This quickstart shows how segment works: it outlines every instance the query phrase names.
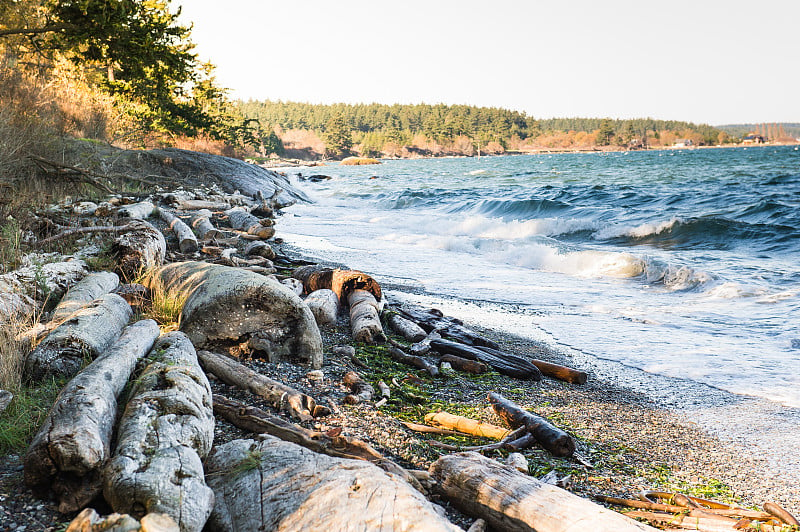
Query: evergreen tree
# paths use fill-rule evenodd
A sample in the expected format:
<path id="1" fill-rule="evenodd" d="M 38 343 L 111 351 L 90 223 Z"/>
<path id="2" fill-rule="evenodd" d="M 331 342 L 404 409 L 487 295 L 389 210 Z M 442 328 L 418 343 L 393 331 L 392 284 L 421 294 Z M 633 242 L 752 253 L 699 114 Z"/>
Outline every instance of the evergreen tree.
<path id="1" fill-rule="evenodd" d="M 336 158 L 349 155 L 353 144 L 351 131 L 345 119 L 340 115 L 336 115 L 328 120 L 326 124 L 323 139 L 326 145 L 326 154 Z"/>

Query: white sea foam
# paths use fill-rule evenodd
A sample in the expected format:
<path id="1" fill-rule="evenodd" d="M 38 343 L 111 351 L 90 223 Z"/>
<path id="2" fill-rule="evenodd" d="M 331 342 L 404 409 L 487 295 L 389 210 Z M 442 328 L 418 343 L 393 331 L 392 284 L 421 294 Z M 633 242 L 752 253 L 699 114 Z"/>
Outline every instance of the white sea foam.
<path id="1" fill-rule="evenodd" d="M 669 231 L 677 224 L 682 222 L 683 220 L 679 218 L 672 218 L 671 220 L 655 223 L 646 223 L 634 226 L 618 225 L 609 226 L 594 233 L 593 237 L 598 240 L 608 239 L 622 237 L 642 238 L 653 235 L 657 235 Z"/>
<path id="2" fill-rule="evenodd" d="M 507 221 L 497 218 L 491 218 L 480 215 L 475 215 L 441 228 L 451 234 L 466 235 L 483 238 L 515 240 L 528 238 L 536 236 L 554 236 L 572 233 L 585 230 L 595 230 L 596 222 L 585 219 L 572 218 L 568 219 L 556 218 L 544 218 L 520 221 L 516 220 Z"/>

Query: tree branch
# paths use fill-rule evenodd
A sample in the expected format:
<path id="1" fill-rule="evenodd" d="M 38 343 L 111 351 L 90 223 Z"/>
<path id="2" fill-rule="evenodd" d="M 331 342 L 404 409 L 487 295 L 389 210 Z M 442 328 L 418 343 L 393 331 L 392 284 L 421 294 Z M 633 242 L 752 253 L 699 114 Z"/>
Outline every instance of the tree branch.
<path id="1" fill-rule="evenodd" d="M 69 24 L 57 24 L 48 26 L 40 28 L 20 28 L 0 29 L 0 37 L 11 35 L 33 35 L 54 32 L 72 28 L 74 27 Z"/>

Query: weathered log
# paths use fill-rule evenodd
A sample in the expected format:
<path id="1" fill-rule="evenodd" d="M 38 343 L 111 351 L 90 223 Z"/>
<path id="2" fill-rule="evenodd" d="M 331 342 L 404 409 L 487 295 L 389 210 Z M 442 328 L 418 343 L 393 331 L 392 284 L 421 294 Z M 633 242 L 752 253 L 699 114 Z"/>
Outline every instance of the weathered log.
<path id="1" fill-rule="evenodd" d="M 80 370 L 86 359 L 92 360 L 105 351 L 120 335 L 123 328 L 132 316 L 132 310 L 126 301 L 116 294 L 105 294 L 72 314 L 49 334 L 27 357 L 24 366 L 24 376 L 29 381 L 37 382 L 47 377 L 53 376 L 72 377 Z"/>
<path id="2" fill-rule="evenodd" d="M 230 208 L 230 204 L 225 202 L 218 201 L 182 199 L 178 199 L 173 203 L 178 209 L 185 210 L 225 210 Z"/>
<path id="3" fill-rule="evenodd" d="M 119 234 L 133 229 L 133 226 L 126 224 L 125 225 L 113 226 L 98 226 L 78 227 L 65 230 L 57 234 L 37 241 L 37 246 L 44 246 L 56 241 L 72 236 L 79 235 L 99 233 L 110 233 Z"/>
<path id="4" fill-rule="evenodd" d="M 504 420 L 511 428 L 516 429 L 524 426 L 540 445 L 556 456 L 564 457 L 570 456 L 574 453 L 576 446 L 574 439 L 568 434 L 554 426 L 544 418 L 527 411 L 495 392 L 490 392 L 487 397 L 496 414 Z"/>
<path id="5" fill-rule="evenodd" d="M 786 524 L 792 526 L 800 526 L 800 522 L 791 514 L 781 506 L 774 502 L 769 501 L 763 504 L 763 509 L 771 515 L 776 517 Z"/>
<path id="6" fill-rule="evenodd" d="M 657 525 L 669 526 L 671 531 L 683 529 L 704 532 L 733 532 L 742 528 L 736 528 L 737 521 L 726 517 L 709 515 L 700 515 L 695 511 L 690 511 L 685 514 L 676 514 L 636 510 L 624 514 L 631 518 L 640 518 Z M 784 528 L 759 523 L 757 530 L 764 532 L 779 532 Z"/>
<path id="7" fill-rule="evenodd" d="M 148 201 L 145 201 L 137 203 L 131 204 L 120 207 L 117 211 L 117 217 L 122 218 L 127 218 L 145 220 L 155 213 L 156 209 L 155 205 Z"/>
<path id="8" fill-rule="evenodd" d="M 0 275 L 0 322 L 8 321 L 20 317 L 24 319 L 35 311 L 36 301 L 43 302 L 46 297 L 61 298 L 70 287 L 87 275 L 87 264 L 81 260 L 71 260 L 66 262 L 50 263 L 40 266 L 28 266 Z"/>
<path id="9" fill-rule="evenodd" d="M 394 312 L 387 312 L 387 321 L 391 329 L 410 342 L 419 342 L 426 338 L 427 334 L 424 330 L 411 320 L 409 320 Z"/>
<path id="10" fill-rule="evenodd" d="M 508 455 L 505 461 L 506 465 L 515 469 L 526 475 L 529 473 L 529 464 L 527 458 L 521 453 L 517 452 L 513 452 Z"/>
<path id="11" fill-rule="evenodd" d="M 501 440 L 508 436 L 511 431 L 508 429 L 462 416 L 451 414 L 447 412 L 437 412 L 424 415 L 424 419 L 428 424 L 439 426 L 443 428 L 455 430 L 462 433 L 476 436 Z"/>
<path id="12" fill-rule="evenodd" d="M 282 284 L 287 287 L 294 293 L 298 296 L 302 296 L 303 292 L 303 287 L 302 283 L 298 280 L 293 278 L 285 278 L 278 281 Z"/>
<path id="13" fill-rule="evenodd" d="M 93 508 L 87 508 L 74 517 L 64 532 L 179 532 L 180 528 L 170 516 L 160 513 L 151 513 L 144 516 L 138 521 L 129 515 L 116 513 L 101 517 Z"/>
<path id="14" fill-rule="evenodd" d="M 320 289 L 330 289 L 334 269 L 326 266 L 314 264 L 297 267 L 292 273 L 292 277 L 299 280 L 303 283 L 305 293 L 310 293 Z"/>
<path id="15" fill-rule="evenodd" d="M 350 371 L 343 376 L 342 383 L 349 388 L 352 393 L 344 397 L 345 404 L 357 404 L 371 401 L 374 394 L 374 388 L 360 377 L 356 372 Z"/>
<path id="16" fill-rule="evenodd" d="M 424 370 L 431 376 L 435 377 L 439 375 L 439 371 L 438 367 L 430 363 L 422 357 L 407 354 L 400 349 L 394 346 L 389 349 L 389 354 L 393 360 Z"/>
<path id="17" fill-rule="evenodd" d="M 484 346 L 494 348 L 500 347 L 493 341 L 464 326 L 461 320 L 443 315 L 441 311 L 437 309 L 424 309 L 408 305 L 395 309 L 407 318 L 416 323 L 428 333 L 435 330 L 439 332 L 442 336 L 462 343 L 474 346 Z"/>
<path id="18" fill-rule="evenodd" d="M 499 356 L 475 347 L 444 339 L 431 340 L 430 344 L 433 349 L 444 354 L 453 354 L 460 357 L 483 362 L 502 374 L 521 379 L 541 380 L 542 376 L 538 368 L 525 359 L 509 354 Z"/>
<path id="19" fill-rule="evenodd" d="M 352 290 L 348 296 L 348 300 L 350 307 L 350 317 L 352 336 L 355 341 L 366 343 L 379 343 L 385 341 L 385 338 L 379 316 L 378 304 L 372 293 L 365 290 Z"/>
<path id="20" fill-rule="evenodd" d="M 221 341 L 240 342 L 248 341 L 271 361 L 287 360 L 309 364 L 315 369 L 322 366 L 322 339 L 312 313 L 297 295 L 274 279 L 241 269 L 199 262 L 171 263 L 155 271 L 145 281 L 148 286 L 160 284 L 167 292 L 185 295 L 186 299 L 180 315 L 180 327 L 199 348 Z"/>
<path id="21" fill-rule="evenodd" d="M 470 526 L 467 530 L 467 532 L 486 532 L 488 525 L 485 520 L 481 519 L 476 519 Z"/>
<path id="22" fill-rule="evenodd" d="M 244 254 L 247 256 L 259 256 L 271 260 L 275 259 L 276 254 L 272 247 L 266 242 L 259 240 L 249 241 L 244 248 Z"/>
<path id="23" fill-rule="evenodd" d="M 143 320 L 126 328 L 118 340 L 101 356 L 72 379 L 60 393 L 38 433 L 34 437 L 24 459 L 24 481 L 41 497 L 51 492 L 59 502 L 59 512 L 68 513 L 81 509 L 102 492 L 102 470 L 110 456 L 111 437 L 117 413 L 117 401 L 137 363 L 149 351 L 160 333 L 158 325 L 154 320 Z"/>
<path id="24" fill-rule="evenodd" d="M 439 364 L 445 363 L 449 363 L 451 367 L 459 371 L 474 374 L 480 374 L 485 373 L 488 369 L 487 365 L 479 361 L 466 359 L 452 354 L 441 355 L 439 360 Z"/>
<path id="25" fill-rule="evenodd" d="M 455 531 L 459 529 L 440 516 L 422 495 L 405 482 L 364 461 L 350 460 L 320 455 L 296 445 L 263 435 L 259 440 L 237 440 L 216 447 L 207 460 L 207 479 L 217 495 L 214 510 L 208 524 L 209 531 L 239 532 L 262 530 L 281 532 L 301 530 L 334 530 Z"/>
<path id="26" fill-rule="evenodd" d="M 114 291 L 119 286 L 119 278 L 114 272 L 96 272 L 88 275 L 71 287 L 64 296 L 54 310 L 51 316 L 51 323 L 53 323 L 53 327 L 64 320 L 84 305 L 98 298 L 107 293 Z"/>
<path id="27" fill-rule="evenodd" d="M 188 337 L 179 331 L 162 335 L 148 355 L 149 363 L 134 383 L 130 393 L 131 397 L 120 420 L 115 451 L 105 473 L 104 496 L 116 512 L 128 513 L 137 518 L 152 512 L 166 513 L 177 521 L 182 532 L 201 531 L 213 505 L 213 493 L 204 482 L 203 461 L 211 448 L 214 432 L 214 422 L 210 385 L 198 363 L 194 349 Z"/>
<path id="28" fill-rule="evenodd" d="M 427 334 L 426 338 L 409 346 L 409 350 L 410 354 L 417 356 L 421 356 L 429 353 L 431 349 L 430 342 L 435 339 L 442 339 L 441 335 L 435 330 Z"/>
<path id="29" fill-rule="evenodd" d="M 680 506 L 673 504 L 654 503 L 650 501 L 620 498 L 602 495 L 595 495 L 594 498 L 602 502 L 618 506 L 674 513 L 684 513 L 688 510 L 686 506 Z M 744 518 L 761 521 L 770 521 L 777 517 L 769 513 L 756 510 L 751 510 L 740 508 L 707 508 L 703 507 L 701 511 L 722 516 Z"/>
<path id="30" fill-rule="evenodd" d="M 377 384 L 381 397 L 388 399 L 391 397 L 391 391 L 388 385 L 383 381 L 379 381 Z"/>
<path id="31" fill-rule="evenodd" d="M 438 482 L 438 488 L 444 498 L 469 515 L 485 519 L 493 529 L 511 532 L 582 532 L 588 530 L 605 531 L 656 530 L 613 511 L 554 486 L 542 482 L 474 452 L 445 455 L 431 465 L 430 472 Z"/>
<path id="32" fill-rule="evenodd" d="M 198 357 L 205 370 L 213 374 L 226 383 L 248 391 L 266 400 L 277 409 L 286 412 L 295 418 L 305 421 L 330 413 L 327 408 L 317 404 L 313 398 L 291 387 L 269 378 L 247 367 L 224 355 L 202 350 L 198 352 Z"/>
<path id="33" fill-rule="evenodd" d="M 199 238 L 205 240 L 218 238 L 222 236 L 222 232 L 214 227 L 211 221 L 213 215 L 211 211 L 206 209 L 202 209 L 195 212 L 190 219 L 190 225 L 195 231 Z"/>
<path id="34" fill-rule="evenodd" d="M 370 276 L 360 271 L 354 270 L 344 270 L 338 269 L 333 271 L 331 278 L 331 283 L 329 288 L 335 292 L 341 301 L 349 299 L 350 294 L 356 291 L 367 291 L 371 293 L 376 301 L 382 300 L 382 292 L 379 283 Z"/>
<path id="35" fill-rule="evenodd" d="M 264 239 L 268 239 L 274 236 L 276 230 L 269 225 L 263 223 L 265 220 L 257 218 L 244 209 L 236 207 L 225 212 L 233 228 Z"/>
<path id="36" fill-rule="evenodd" d="M 161 266 L 166 254 L 166 242 L 162 233 L 152 225 L 142 220 L 137 220 L 127 224 L 134 229 L 119 236 L 112 245 L 111 251 L 117 261 L 117 268 L 125 280 L 131 281 L 138 277 L 144 271 Z"/>
<path id="37" fill-rule="evenodd" d="M 415 432 L 434 434 L 452 436 L 463 436 L 463 433 L 448 429 L 409 422 L 401 421 L 400 423 L 407 428 Z"/>
<path id="38" fill-rule="evenodd" d="M 306 297 L 304 301 L 311 311 L 314 316 L 317 323 L 320 327 L 335 325 L 336 323 L 339 310 L 339 301 L 337 296 L 332 290 L 326 289 L 321 289 L 313 292 Z"/>
<path id="39" fill-rule="evenodd" d="M 543 375 L 574 384 L 584 384 L 588 381 L 588 376 L 585 372 L 564 366 L 536 359 L 526 360 L 534 365 Z M 477 345 L 476 348 L 505 360 L 525 360 L 500 350 Z"/>
<path id="40" fill-rule="evenodd" d="M 198 242 L 197 238 L 188 225 L 172 213 L 164 209 L 159 209 L 159 215 L 162 221 L 168 224 L 169 229 L 174 232 L 178 240 L 181 253 L 192 253 L 198 250 Z"/>

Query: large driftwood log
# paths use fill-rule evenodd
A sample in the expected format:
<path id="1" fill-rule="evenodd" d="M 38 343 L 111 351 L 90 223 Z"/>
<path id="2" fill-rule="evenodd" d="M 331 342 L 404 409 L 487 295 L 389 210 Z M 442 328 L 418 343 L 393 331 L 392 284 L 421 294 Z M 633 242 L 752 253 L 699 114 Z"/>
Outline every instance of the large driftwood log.
<path id="1" fill-rule="evenodd" d="M 654 531 L 655 529 L 552 485 L 547 484 L 507 466 L 473 452 L 443 456 L 431 465 L 430 472 L 439 483 L 438 487 L 443 497 L 469 515 L 485 519 L 493 529 L 511 532 L 581 532 L 589 530 L 596 531 Z"/>
<path id="2" fill-rule="evenodd" d="M 37 302 L 43 302 L 46 297 L 61 298 L 67 290 L 71 286 L 87 275 L 87 264 L 81 260 L 71 260 L 66 262 L 50 263 L 39 266 L 28 266 L 0 275 L 0 322 L 8 321 L 20 317 L 24 318 L 33 313 Z"/>
<path id="3" fill-rule="evenodd" d="M 260 530 L 283 532 L 302 530 L 439 531 L 455 531 L 459 529 L 437 513 L 429 502 L 407 483 L 393 475 L 389 475 L 366 461 L 341 459 L 318 454 L 296 445 L 263 435 L 259 440 L 236 440 L 215 448 L 207 460 L 207 478 L 216 495 L 216 502 L 207 528 L 212 531 L 237 532 Z"/>
<path id="4" fill-rule="evenodd" d="M 311 312 L 298 296 L 274 279 L 236 268 L 199 262 L 182 262 L 167 265 L 153 272 L 144 283 L 152 288 L 158 286 L 171 293 L 185 295 L 186 299 L 180 315 L 180 327 L 199 348 L 218 342 L 237 342 L 248 341 L 253 348 L 264 353 L 269 361 L 286 360 L 308 364 L 317 369 L 322 365 L 322 342 L 319 330 Z"/>
<path id="5" fill-rule="evenodd" d="M 198 250 L 198 242 L 196 237 L 189 226 L 179 218 L 172 213 L 164 209 L 159 209 L 159 216 L 175 234 L 178 240 L 181 253 L 191 253 Z"/>
<path id="6" fill-rule="evenodd" d="M 403 307 L 395 309 L 407 318 L 416 323 L 428 333 L 435 330 L 439 332 L 442 336 L 462 343 L 474 346 L 484 346 L 497 349 L 499 346 L 493 341 L 464 326 L 462 322 L 455 318 L 444 316 L 442 312 L 437 309 L 424 309 L 408 305 L 404 305 Z"/>
<path id="7" fill-rule="evenodd" d="M 454 415 L 447 412 L 440 411 L 435 413 L 429 413 L 425 415 L 424 420 L 429 424 L 471 435 L 501 440 L 508 436 L 511 431 L 507 429 L 488 423 L 482 422 L 462 416 Z"/>
<path id="8" fill-rule="evenodd" d="M 69 289 L 54 310 L 51 316 L 51 323 L 56 324 L 60 323 L 84 305 L 116 289 L 119 284 L 119 278 L 114 272 L 96 272 L 88 275 Z"/>
<path id="9" fill-rule="evenodd" d="M 372 293 L 366 290 L 357 289 L 350 292 L 348 296 L 348 300 L 350 307 L 350 316 L 352 335 L 353 339 L 358 342 L 371 343 L 377 343 L 384 342 L 386 338 L 383 331 L 379 316 L 379 308 L 378 303 Z"/>
<path id="10" fill-rule="evenodd" d="M 541 380 L 542 375 L 538 368 L 526 359 L 505 353 L 501 356 L 487 352 L 479 348 L 444 339 L 435 339 L 430 342 L 431 348 L 443 354 L 452 354 L 460 357 L 479 361 L 487 364 L 500 373 L 509 376 L 521 379 L 531 379 L 537 381 Z"/>
<path id="11" fill-rule="evenodd" d="M 310 265 L 297 268 L 291 276 L 302 281 L 305 288 L 305 292 L 309 293 L 321 289 L 331 289 L 336 293 L 340 301 L 346 301 L 349 294 L 355 290 L 365 290 L 371 292 L 377 301 L 381 301 L 382 293 L 379 283 L 370 276 L 360 271 L 356 270 L 333 269 L 319 265 Z"/>
<path id="12" fill-rule="evenodd" d="M 295 418 L 306 421 L 318 416 L 329 414 L 328 408 L 316 404 L 313 398 L 291 387 L 269 378 L 244 366 L 227 356 L 202 350 L 198 352 L 198 357 L 205 370 L 212 373 L 224 382 L 250 392 L 266 400 L 277 409 L 286 412 Z"/>
<path id="13" fill-rule="evenodd" d="M 422 357 L 407 354 L 399 348 L 394 346 L 389 349 L 389 354 L 392 359 L 401 363 L 424 370 L 431 376 L 435 377 L 439 375 L 439 371 L 438 367 L 430 363 Z"/>
<path id="14" fill-rule="evenodd" d="M 120 218 L 127 218 L 144 220 L 154 214 L 157 208 L 150 201 L 144 201 L 137 203 L 131 204 L 120 207 L 117 211 L 117 216 Z"/>
<path id="15" fill-rule="evenodd" d="M 235 229 L 240 230 L 263 239 L 268 239 L 274 236 L 276 230 L 271 225 L 267 225 L 260 219 L 254 216 L 244 209 L 238 207 L 225 211 L 231 225 Z"/>
<path id="16" fill-rule="evenodd" d="M 84 507 L 102 491 L 102 470 L 110 456 L 111 437 L 117 414 L 117 402 L 137 362 L 149 351 L 161 332 L 154 320 L 143 320 L 126 328 L 109 350 L 74 377 L 60 393 L 41 428 L 31 442 L 24 459 L 24 481 L 41 497 L 51 492 L 59 502 L 59 512 L 64 513 L 74 512 Z"/>
<path id="17" fill-rule="evenodd" d="M 387 321 L 391 329 L 410 342 L 419 342 L 426 338 L 427 334 L 424 329 L 423 329 L 415 323 L 394 312 L 388 312 Z"/>
<path id="18" fill-rule="evenodd" d="M 276 254 L 272 247 L 266 242 L 259 240 L 254 240 L 246 243 L 244 250 L 244 254 L 249 257 L 253 256 L 257 256 L 272 260 L 276 258 Z"/>
<path id="19" fill-rule="evenodd" d="M 94 359 L 106 350 L 120 335 L 123 328 L 132 316 L 132 309 L 124 299 L 115 294 L 105 294 L 72 314 L 49 334 L 27 357 L 24 366 L 24 375 L 27 380 L 37 382 L 47 377 L 54 376 L 72 377 L 80 370 L 86 358 Z"/>
<path id="20" fill-rule="evenodd" d="M 142 220 L 137 220 L 127 224 L 134 227 L 131 231 L 125 233 L 116 239 L 112 245 L 112 252 L 117 261 L 117 268 L 125 280 L 132 281 L 144 271 L 161 266 L 164 261 L 166 250 L 166 242 L 162 233 L 150 224 Z"/>
<path id="21" fill-rule="evenodd" d="M 215 228 L 211 221 L 213 215 L 211 211 L 206 209 L 202 209 L 195 212 L 190 219 L 190 224 L 197 234 L 199 238 L 205 240 L 218 238 L 222 236 L 222 232 Z"/>
<path id="22" fill-rule="evenodd" d="M 488 369 L 489 366 L 479 361 L 467 359 L 454 355 L 446 354 L 448 355 L 442 355 L 439 359 L 439 364 L 447 363 L 450 364 L 453 369 L 473 374 L 480 374 L 485 373 Z"/>
<path id="23" fill-rule="evenodd" d="M 335 293 L 329 289 L 320 289 L 309 294 L 304 300 L 314 316 L 316 321 L 319 326 L 330 326 L 336 324 L 339 308 L 339 300 Z"/>
<path id="24" fill-rule="evenodd" d="M 138 521 L 129 515 L 116 513 L 106 516 L 101 516 L 93 509 L 87 508 L 75 517 L 66 528 L 65 532 L 179 532 L 180 528 L 170 516 L 160 513 L 151 513 L 144 516 Z"/>
<path id="25" fill-rule="evenodd" d="M 147 356 L 149 362 L 135 382 L 130 393 L 131 397 L 120 420 L 115 451 L 105 473 L 104 496 L 116 512 L 128 513 L 137 518 L 152 512 L 166 513 L 178 522 L 182 532 L 201 531 L 213 507 L 213 493 L 204 482 L 203 461 L 211 448 L 214 432 L 214 422 L 210 385 L 198 363 L 194 349 L 188 337 L 179 331 L 162 335 Z"/>
<path id="26" fill-rule="evenodd" d="M 538 443 L 554 455 L 563 457 L 570 456 L 574 453 L 576 446 L 574 439 L 565 432 L 554 426 L 542 417 L 527 411 L 495 392 L 490 392 L 487 397 L 496 414 L 500 417 L 513 429 L 524 427 L 529 434 L 533 436 Z"/>
<path id="27" fill-rule="evenodd" d="M 574 384 L 584 384 L 588 381 L 588 376 L 585 372 L 564 366 L 536 359 L 527 360 L 505 352 L 500 350 L 482 346 L 477 346 L 478 349 L 503 360 L 524 360 L 535 366 L 543 375 Z"/>

